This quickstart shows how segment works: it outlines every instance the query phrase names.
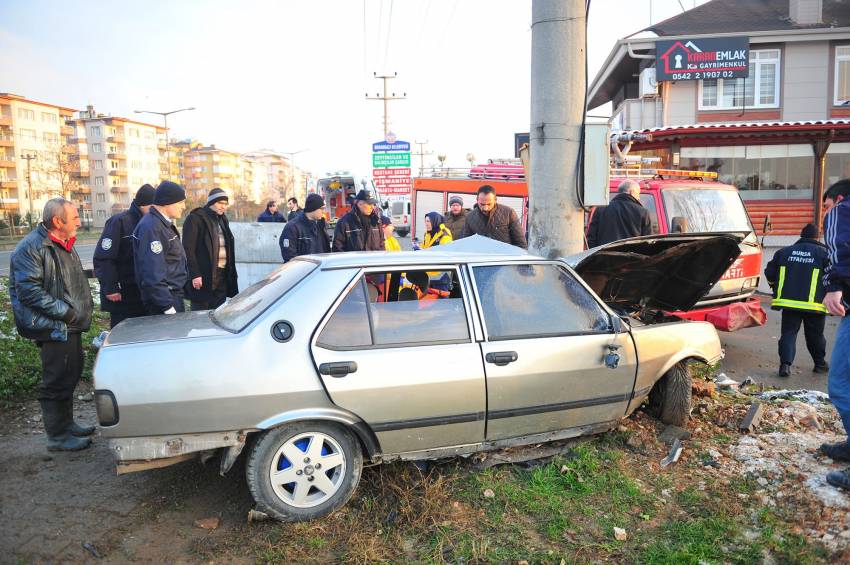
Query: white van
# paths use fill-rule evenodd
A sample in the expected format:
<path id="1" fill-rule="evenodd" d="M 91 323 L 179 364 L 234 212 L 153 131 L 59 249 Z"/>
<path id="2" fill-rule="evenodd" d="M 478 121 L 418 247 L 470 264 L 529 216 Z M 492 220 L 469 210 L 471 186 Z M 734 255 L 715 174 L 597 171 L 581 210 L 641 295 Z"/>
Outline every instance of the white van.
<path id="1" fill-rule="evenodd" d="M 390 202 L 390 214 L 392 223 L 395 228 L 396 234 L 400 237 L 406 237 L 410 233 L 412 221 L 412 206 L 410 198 L 404 196 L 404 198 Z"/>

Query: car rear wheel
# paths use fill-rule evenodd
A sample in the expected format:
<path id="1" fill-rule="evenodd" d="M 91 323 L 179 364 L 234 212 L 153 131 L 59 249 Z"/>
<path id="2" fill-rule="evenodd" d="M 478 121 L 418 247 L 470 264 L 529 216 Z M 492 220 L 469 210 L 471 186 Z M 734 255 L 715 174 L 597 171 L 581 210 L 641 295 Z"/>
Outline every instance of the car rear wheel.
<path id="1" fill-rule="evenodd" d="M 357 440 L 350 431 L 336 424 L 321 422 L 305 422 L 291 424 L 265 432 L 253 447 L 247 461 L 246 476 L 250 491 L 260 510 L 279 520 L 286 521 L 309 520 L 327 515 L 345 504 L 351 497 L 359 481 L 362 468 L 362 454 Z"/>
<path id="2" fill-rule="evenodd" d="M 690 415 L 692 391 L 692 379 L 690 367 L 688 361 L 682 361 L 671 368 L 655 385 L 649 395 L 649 406 L 650 412 L 664 423 L 679 426 L 686 426 Z"/>

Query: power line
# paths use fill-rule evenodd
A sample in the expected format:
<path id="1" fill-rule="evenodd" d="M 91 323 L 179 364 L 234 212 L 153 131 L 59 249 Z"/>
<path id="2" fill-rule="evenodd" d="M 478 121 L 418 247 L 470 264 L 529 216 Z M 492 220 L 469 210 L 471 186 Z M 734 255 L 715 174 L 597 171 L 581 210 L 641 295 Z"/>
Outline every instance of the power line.
<path id="1" fill-rule="evenodd" d="M 383 129 L 385 139 L 389 129 L 388 102 L 394 100 L 401 100 L 406 99 L 406 92 L 401 96 L 396 96 L 395 93 L 388 93 L 388 80 L 397 78 L 397 74 L 395 71 L 392 75 L 377 75 L 377 73 L 373 73 L 374 78 L 383 80 L 383 96 L 379 92 L 375 97 L 370 97 L 368 93 L 366 93 L 366 100 L 379 100 L 383 101 Z"/>
<path id="2" fill-rule="evenodd" d="M 387 35 L 385 43 L 385 47 L 383 63 L 383 68 L 386 69 L 387 65 L 387 59 L 391 36 L 392 22 L 392 16 L 393 12 L 394 0 L 390 0 L 390 6 L 387 27 Z"/>

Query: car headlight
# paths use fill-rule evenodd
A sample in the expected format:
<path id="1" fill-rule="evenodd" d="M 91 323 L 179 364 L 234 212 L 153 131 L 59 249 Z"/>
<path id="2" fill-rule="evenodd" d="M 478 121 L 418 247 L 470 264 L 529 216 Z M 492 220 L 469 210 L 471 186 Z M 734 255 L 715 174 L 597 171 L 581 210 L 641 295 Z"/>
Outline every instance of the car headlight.
<path id="1" fill-rule="evenodd" d="M 96 390 L 94 394 L 99 423 L 102 426 L 113 426 L 118 423 L 119 417 L 117 402 L 113 393 L 108 390 Z"/>
<path id="2" fill-rule="evenodd" d="M 752 277 L 745 279 L 742 288 L 744 290 L 755 288 L 758 286 L 759 278 L 757 275 L 756 277 Z"/>

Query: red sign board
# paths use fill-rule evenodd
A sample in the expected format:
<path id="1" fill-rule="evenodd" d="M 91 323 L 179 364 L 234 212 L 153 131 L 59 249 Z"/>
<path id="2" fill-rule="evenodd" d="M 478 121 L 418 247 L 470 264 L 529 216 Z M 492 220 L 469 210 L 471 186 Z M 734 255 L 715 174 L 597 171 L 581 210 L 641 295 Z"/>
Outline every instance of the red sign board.
<path id="1" fill-rule="evenodd" d="M 373 170 L 373 177 L 375 185 L 382 195 L 410 195 L 412 187 L 412 180 L 410 174 L 410 168 L 382 168 Z"/>

